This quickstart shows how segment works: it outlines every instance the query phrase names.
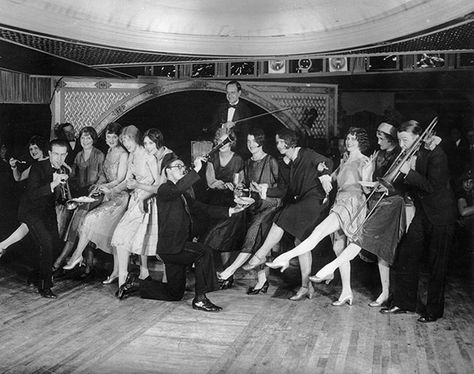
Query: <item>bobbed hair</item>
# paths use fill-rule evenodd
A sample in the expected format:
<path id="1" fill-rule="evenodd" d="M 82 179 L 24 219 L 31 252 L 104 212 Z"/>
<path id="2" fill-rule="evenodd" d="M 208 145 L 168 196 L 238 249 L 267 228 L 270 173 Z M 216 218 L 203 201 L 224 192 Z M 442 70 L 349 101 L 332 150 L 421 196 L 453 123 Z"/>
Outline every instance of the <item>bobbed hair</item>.
<path id="1" fill-rule="evenodd" d="M 353 135 L 355 136 L 357 141 L 358 141 L 360 151 L 363 152 L 367 151 L 369 149 L 370 145 L 369 137 L 367 132 L 365 129 L 356 127 L 351 127 L 350 129 L 349 127 L 348 135 Z"/>
<path id="2" fill-rule="evenodd" d="M 164 146 L 164 138 L 162 132 L 158 129 L 154 128 L 150 128 L 144 133 L 143 138 L 147 137 L 151 140 L 156 144 L 157 149 L 159 149 Z"/>

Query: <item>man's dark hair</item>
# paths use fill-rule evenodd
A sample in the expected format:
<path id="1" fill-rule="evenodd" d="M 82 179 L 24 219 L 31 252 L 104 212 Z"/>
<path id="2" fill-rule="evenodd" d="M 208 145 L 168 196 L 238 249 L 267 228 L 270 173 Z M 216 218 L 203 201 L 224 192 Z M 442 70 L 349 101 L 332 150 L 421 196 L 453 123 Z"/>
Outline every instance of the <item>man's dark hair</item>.
<path id="1" fill-rule="evenodd" d="M 227 87 L 231 85 L 235 85 L 236 86 L 238 91 L 240 92 L 241 90 L 241 84 L 236 80 L 233 80 L 229 81 L 226 85 L 226 90 L 227 88 Z"/>
<path id="2" fill-rule="evenodd" d="M 50 141 L 49 146 L 49 150 L 51 151 L 53 147 L 54 146 L 58 146 L 63 147 L 67 149 L 68 149 L 68 145 L 69 145 L 68 141 L 67 141 L 63 139 L 54 139 Z"/>

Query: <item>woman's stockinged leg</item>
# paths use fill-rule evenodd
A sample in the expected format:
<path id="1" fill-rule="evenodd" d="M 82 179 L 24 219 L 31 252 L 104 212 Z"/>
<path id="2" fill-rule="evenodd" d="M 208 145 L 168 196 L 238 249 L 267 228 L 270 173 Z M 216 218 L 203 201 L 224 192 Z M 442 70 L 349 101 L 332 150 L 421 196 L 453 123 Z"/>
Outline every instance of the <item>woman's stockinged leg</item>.
<path id="1" fill-rule="evenodd" d="M 349 244 L 346 248 L 341 251 L 339 248 L 339 243 L 335 242 L 333 248 L 337 256 L 334 260 L 326 265 L 321 269 L 317 272 L 316 277 L 321 278 L 325 278 L 329 276 L 339 267 L 349 262 L 359 254 L 361 247 L 353 243 Z"/>
<path id="2" fill-rule="evenodd" d="M 1 242 L 0 243 L 0 251 L 2 251 L 8 248 L 8 247 L 24 238 L 29 232 L 29 230 L 26 224 L 25 223 L 21 223 L 19 227 L 7 238 Z"/>
<path id="3" fill-rule="evenodd" d="M 264 242 L 260 248 L 259 248 L 255 254 L 250 260 L 248 264 L 251 265 L 256 265 L 260 263 L 270 252 L 273 247 L 279 243 L 284 234 L 284 230 L 274 223 L 273 223 L 267 236 Z"/>
<path id="4" fill-rule="evenodd" d="M 282 267 L 286 268 L 289 261 L 293 258 L 301 255 L 311 251 L 323 238 L 336 231 L 340 228 L 339 220 L 335 214 L 332 213 L 317 226 L 309 236 L 308 238 L 303 241 L 293 249 L 278 256 L 272 263 L 278 267 Z"/>
<path id="5" fill-rule="evenodd" d="M 140 255 L 140 273 L 139 277 L 140 279 L 144 279 L 148 277 L 149 276 L 149 272 L 147 263 L 148 257 L 145 255 Z"/>
<path id="6" fill-rule="evenodd" d="M 128 271 L 128 265 L 130 253 L 124 246 L 120 246 L 116 248 L 118 264 L 119 283 L 119 287 L 120 286 L 125 283 L 127 277 Z"/>
<path id="7" fill-rule="evenodd" d="M 225 269 L 219 274 L 219 278 L 225 280 L 231 277 L 250 257 L 252 255 L 249 253 L 239 253 L 239 254 L 232 264 Z"/>
<path id="8" fill-rule="evenodd" d="M 378 260 L 378 265 L 380 277 L 381 281 L 382 291 L 378 298 L 377 298 L 376 302 L 382 303 L 388 300 L 389 295 L 390 275 L 390 269 L 388 263 L 380 258 Z"/>

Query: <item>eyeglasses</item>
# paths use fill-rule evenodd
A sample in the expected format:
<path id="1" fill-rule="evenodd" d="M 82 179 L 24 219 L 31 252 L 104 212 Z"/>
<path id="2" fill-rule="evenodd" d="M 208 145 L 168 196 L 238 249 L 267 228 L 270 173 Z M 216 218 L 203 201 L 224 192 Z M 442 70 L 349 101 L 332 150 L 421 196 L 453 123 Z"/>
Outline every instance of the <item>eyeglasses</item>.
<path id="1" fill-rule="evenodd" d="M 180 170 L 184 169 L 187 167 L 183 164 L 180 164 L 171 166 L 167 167 L 170 169 L 174 168 L 178 168 Z"/>

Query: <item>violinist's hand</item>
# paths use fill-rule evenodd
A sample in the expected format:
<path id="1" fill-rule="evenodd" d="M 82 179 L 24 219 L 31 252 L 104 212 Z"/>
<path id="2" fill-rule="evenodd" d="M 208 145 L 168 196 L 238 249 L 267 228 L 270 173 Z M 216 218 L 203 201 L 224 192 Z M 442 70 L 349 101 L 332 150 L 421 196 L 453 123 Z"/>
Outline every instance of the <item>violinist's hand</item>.
<path id="1" fill-rule="evenodd" d="M 225 188 L 231 190 L 229 191 L 234 191 L 234 187 L 233 183 L 229 182 L 226 182 L 225 184 Z"/>
<path id="2" fill-rule="evenodd" d="M 228 131 L 234 127 L 235 126 L 235 122 L 229 121 L 227 122 L 223 124 L 222 123 L 222 128 L 227 131 Z"/>

